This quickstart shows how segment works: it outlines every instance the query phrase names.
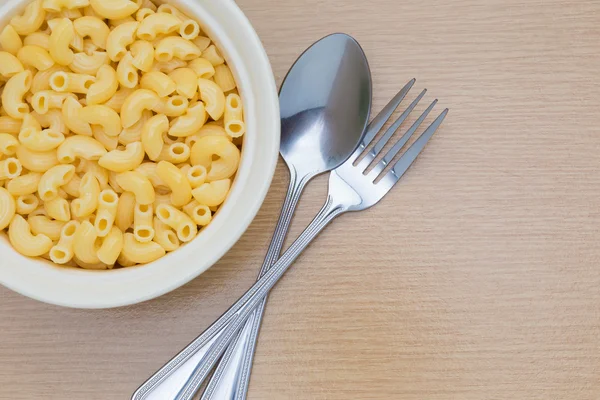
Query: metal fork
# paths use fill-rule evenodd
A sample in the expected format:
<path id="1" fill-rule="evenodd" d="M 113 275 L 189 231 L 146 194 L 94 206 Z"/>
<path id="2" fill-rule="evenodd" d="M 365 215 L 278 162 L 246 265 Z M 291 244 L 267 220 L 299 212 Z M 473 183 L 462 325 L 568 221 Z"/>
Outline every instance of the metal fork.
<path id="1" fill-rule="evenodd" d="M 210 347 L 202 356 L 192 374 L 174 400 L 191 400 L 231 341 L 255 308 L 284 274 L 300 254 L 332 220 L 344 213 L 352 211 L 362 211 L 375 205 L 391 190 L 412 164 L 446 117 L 449 109 L 445 109 L 395 164 L 387 173 L 382 173 L 418 129 L 437 102 L 436 99 L 400 139 L 367 174 L 367 170 L 424 95 L 424 90 L 383 135 L 373 148 L 360 158 L 391 115 L 388 109 L 394 110 L 399 103 L 397 95 L 381 114 L 388 112 L 387 118 L 378 116 L 371 124 L 360 146 L 346 162 L 331 173 L 329 183 L 329 191 L 325 205 L 299 237 L 263 277 L 258 281 L 218 320 L 193 342 L 184 349 L 135 392 L 132 399 L 137 400 L 143 399 L 170 374 L 208 343 Z M 408 92 L 414 83 L 414 79 L 403 88 L 404 96 Z"/>

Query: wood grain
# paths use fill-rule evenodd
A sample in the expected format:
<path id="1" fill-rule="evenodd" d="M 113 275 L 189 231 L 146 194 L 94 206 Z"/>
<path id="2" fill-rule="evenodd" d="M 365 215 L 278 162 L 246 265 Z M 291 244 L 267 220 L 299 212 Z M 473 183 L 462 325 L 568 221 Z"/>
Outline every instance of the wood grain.
<path id="1" fill-rule="evenodd" d="M 369 56 L 375 84 L 375 110 L 379 110 L 401 85 L 413 77 L 451 111 L 446 123 L 398 189 L 373 210 L 340 219 L 311 246 L 273 292 L 261 336 L 249 395 L 249 399 L 400 399 L 404 400 L 547 399 L 592 400 L 600 399 L 600 208 L 600 133 L 598 126 L 600 43 L 600 2 L 589 0 L 463 0 L 402 2 L 395 0 L 237 0 L 262 37 L 279 83 L 298 54 L 317 38 L 337 30 L 355 35 Z M 253 282 L 272 232 L 287 183 L 287 173 L 281 164 L 268 197 L 253 225 L 231 252 L 206 274 L 173 293 L 141 305 L 109 311 L 76 311 L 40 304 L 1 288 L 0 293 L 0 398 L 13 400 L 48 399 L 127 399 L 141 382 L 214 320 Z M 295 237 L 319 208 L 325 195 L 325 179 L 318 179 L 304 196 L 291 236 Z"/>

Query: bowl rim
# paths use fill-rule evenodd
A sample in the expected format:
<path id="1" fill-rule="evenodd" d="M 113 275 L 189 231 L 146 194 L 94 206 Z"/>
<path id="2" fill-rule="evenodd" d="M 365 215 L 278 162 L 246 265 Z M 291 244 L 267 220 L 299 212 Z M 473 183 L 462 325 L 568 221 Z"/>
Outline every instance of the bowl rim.
<path id="1" fill-rule="evenodd" d="M 191 0 L 170 0 L 169 3 L 181 9 L 197 20 L 222 51 L 239 83 L 245 108 L 249 133 L 254 132 L 254 137 L 245 137 L 240 167 L 228 199 L 210 225 L 196 238 L 185 246 L 152 263 L 141 266 L 107 271 L 95 271 L 59 267 L 43 261 L 29 259 L 17 253 L 6 241 L 0 242 L 0 251 L 8 245 L 12 253 L 0 259 L 0 284 L 16 292 L 36 300 L 64 307 L 88 309 L 104 309 L 137 304 L 163 295 L 182 286 L 202 274 L 216 263 L 241 237 L 257 214 L 269 190 L 275 171 L 279 155 L 280 123 L 278 94 L 272 69 L 266 52 L 256 32 L 239 7 L 231 0 L 223 0 L 219 2 Z M 0 25 L 7 23 L 10 18 L 32 0 L 8 0 L 0 6 Z M 253 59 L 251 69 L 232 39 L 235 34 L 243 35 L 244 45 L 251 50 Z M 217 246 L 210 244 L 210 254 L 203 254 L 200 260 L 193 253 L 210 242 L 209 235 L 222 233 Z M 207 10 L 212 7 L 222 9 L 234 30 L 216 22 L 216 18 Z M 257 132 L 259 121 L 268 141 L 258 144 Z M 241 206 L 233 203 L 243 199 L 243 213 Z M 250 179 L 254 183 L 249 191 Z M 58 286 L 53 287 L 47 283 L 52 282 Z M 179 268 L 177 274 L 173 273 L 174 268 Z"/>

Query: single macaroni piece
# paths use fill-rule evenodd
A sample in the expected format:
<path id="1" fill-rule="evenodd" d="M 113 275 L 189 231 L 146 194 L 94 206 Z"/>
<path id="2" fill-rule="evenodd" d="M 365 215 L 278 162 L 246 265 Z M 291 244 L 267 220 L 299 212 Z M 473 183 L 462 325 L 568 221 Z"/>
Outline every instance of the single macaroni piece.
<path id="1" fill-rule="evenodd" d="M 134 208 L 136 203 L 135 196 L 132 192 L 123 192 L 119 198 L 116 217 L 115 220 L 115 224 L 120 230 L 124 232 L 132 226 L 134 218 Z"/>
<path id="2" fill-rule="evenodd" d="M 16 16 L 11 19 L 10 24 L 19 35 L 28 35 L 40 29 L 46 18 L 46 12 L 43 8 L 42 0 L 35 0 L 28 5 L 22 15 Z"/>
<path id="3" fill-rule="evenodd" d="M 54 166 L 59 164 L 57 156 L 57 151 L 53 150 L 45 152 L 39 152 L 33 151 L 22 145 L 17 148 L 16 156 L 23 167 L 32 172 L 45 172 Z"/>
<path id="4" fill-rule="evenodd" d="M 232 177 L 237 170 L 240 160 L 240 151 L 235 145 L 225 138 L 218 136 L 206 136 L 201 138 L 192 146 L 190 158 L 192 165 L 202 165 L 209 171 L 206 178 L 208 182 L 220 180 Z M 213 155 L 219 156 L 218 160 L 213 161 Z"/>
<path id="5" fill-rule="evenodd" d="M 137 31 L 137 36 L 141 39 L 147 41 L 152 41 L 156 39 L 158 35 L 167 35 L 177 31 L 181 25 L 181 21 L 176 17 L 170 14 L 158 12 L 152 15 L 149 15 L 141 21 L 140 25 Z"/>
<path id="6" fill-rule="evenodd" d="M 81 181 L 80 192 L 81 196 L 71 202 L 72 212 L 75 217 L 81 218 L 89 216 L 97 209 L 100 190 L 100 186 L 97 179 L 91 172 L 87 172 L 83 177 Z"/>
<path id="7" fill-rule="evenodd" d="M 75 174 L 75 167 L 72 165 L 59 165 L 51 168 L 43 174 L 38 186 L 38 192 L 39 196 L 42 201 L 49 201 L 58 196 L 58 189 L 70 181 Z"/>
<path id="8" fill-rule="evenodd" d="M 225 60 L 224 59 L 220 54 L 215 45 L 211 45 L 205 49 L 202 54 L 203 58 L 207 60 L 215 67 L 219 65 L 224 64 Z"/>
<path id="9" fill-rule="evenodd" d="M 142 40 L 136 40 L 131 46 L 130 51 L 133 58 L 132 65 L 139 70 L 146 72 L 150 72 L 154 61 L 154 46 L 150 42 Z"/>
<path id="10" fill-rule="evenodd" d="M 66 222 L 52 220 L 45 216 L 28 216 L 28 222 L 31 228 L 31 231 L 35 234 L 42 234 L 48 237 L 53 241 L 58 241 L 61 235 L 61 232 Z"/>
<path id="11" fill-rule="evenodd" d="M 168 134 L 175 137 L 187 137 L 197 132 L 204 125 L 206 118 L 204 103 L 199 102 L 187 109 L 186 114 L 177 118 L 173 121 L 169 130 Z"/>
<path id="12" fill-rule="evenodd" d="M 53 243 L 50 238 L 42 234 L 34 235 L 31 233 L 31 229 L 27 221 L 20 215 L 15 215 L 12 220 L 9 226 L 9 241 L 16 250 L 23 255 L 31 257 L 40 256 L 50 251 Z"/>
<path id="13" fill-rule="evenodd" d="M 223 115 L 225 107 L 225 97 L 222 89 L 213 81 L 207 79 L 199 78 L 198 82 L 201 100 L 205 103 L 205 109 L 212 119 L 216 121 L 220 119 Z"/>
<path id="14" fill-rule="evenodd" d="M 169 228 L 169 226 L 160 221 L 158 218 L 154 218 L 153 223 L 155 235 L 153 240 L 165 249 L 165 251 L 173 251 L 180 247 L 180 242 L 177 236 L 173 230 Z"/>
<path id="15" fill-rule="evenodd" d="M 85 16 L 75 20 L 73 23 L 75 31 L 78 35 L 84 38 L 89 37 L 94 45 L 102 49 L 106 49 L 108 37 L 110 33 L 110 29 L 102 19 L 92 16 Z"/>
<path id="16" fill-rule="evenodd" d="M 114 150 L 109 152 L 100 158 L 98 162 L 100 166 L 110 171 L 121 172 L 131 171 L 141 165 L 145 155 L 142 143 L 138 142 L 134 142 L 127 145 L 125 150 Z"/>
<path id="17" fill-rule="evenodd" d="M 141 141 L 144 150 L 151 160 L 157 160 L 160 155 L 164 143 L 163 136 L 169 129 L 169 120 L 165 115 L 159 114 L 149 119 L 144 126 L 141 136 Z"/>
<path id="18" fill-rule="evenodd" d="M 97 251 L 97 255 L 101 262 L 108 265 L 113 265 L 117 260 L 123 248 L 124 242 L 123 232 L 115 226 L 112 226 L 109 231 L 109 233 L 105 236 L 101 246 Z"/>
<path id="19" fill-rule="evenodd" d="M 85 122 L 91 125 L 100 125 L 108 136 L 115 137 L 119 135 L 122 129 L 121 123 L 121 119 L 118 113 L 105 105 L 89 105 L 80 110 L 80 118 Z"/>
<path id="20" fill-rule="evenodd" d="M 46 33 L 42 32 L 35 32 L 26 36 L 23 40 L 23 45 L 28 45 L 37 46 L 42 48 L 48 51 L 50 46 L 49 41 L 50 43 L 50 35 Z"/>
<path id="21" fill-rule="evenodd" d="M 91 137 L 83 136 L 71 136 L 66 139 L 59 147 L 57 151 L 57 156 L 59 161 L 64 164 L 73 163 L 76 158 L 82 158 L 88 160 L 98 160 L 108 152 L 101 143 Z"/>
<path id="22" fill-rule="evenodd" d="M 2 105 L 8 116 L 17 119 L 23 119 L 25 115 L 30 111 L 29 107 L 23 100 L 23 98 L 30 88 L 32 81 L 32 74 L 30 71 L 26 70 L 11 77 L 6 83 L 1 97 Z"/>
<path id="23" fill-rule="evenodd" d="M 184 61 L 189 61 L 199 57 L 202 53 L 196 45 L 190 41 L 178 36 L 167 36 L 159 41 L 155 49 L 155 59 L 160 62 L 167 62 L 175 57 Z"/>
<path id="24" fill-rule="evenodd" d="M 16 211 L 16 206 L 14 198 L 8 190 L 4 188 L 0 188 L 0 229 L 5 229 L 9 224 L 12 219 L 15 215 Z"/>
<path id="25" fill-rule="evenodd" d="M 90 0 L 90 5 L 97 14 L 103 18 L 114 20 L 125 18 L 136 12 L 140 7 L 140 3 L 127 0 Z"/>
<path id="26" fill-rule="evenodd" d="M 136 204 L 134 210 L 134 229 L 133 233 L 136 240 L 141 243 L 146 243 L 152 241 L 154 237 L 155 233 L 153 226 L 153 221 L 154 217 L 152 204 L 148 205 Z"/>
<path id="27" fill-rule="evenodd" d="M 67 66 L 73 62 L 74 54 L 70 47 L 71 43 L 75 37 L 75 33 L 72 21 L 66 18 L 62 18 L 55 26 L 50 36 L 49 48 L 50 54 L 56 63 L 62 65 Z"/>
<path id="28" fill-rule="evenodd" d="M 156 93 L 150 90 L 144 89 L 139 89 L 130 94 L 122 105 L 121 112 L 122 127 L 127 128 L 132 126 L 141 119 L 142 115 L 145 110 L 154 110 L 160 102 L 160 99 Z"/>
<path id="29" fill-rule="evenodd" d="M 124 244 L 122 254 L 125 258 L 135 263 L 150 263 L 162 257 L 166 254 L 165 249 L 157 243 L 151 241 L 146 243 L 142 243 L 136 240 L 134 235 L 130 233 L 125 233 L 124 238 Z"/>
<path id="30" fill-rule="evenodd" d="M 108 235 L 112 228 L 117 214 L 117 211 L 119 198 L 116 192 L 111 189 L 104 189 L 99 196 L 99 201 L 98 210 L 94 224 L 99 237 L 104 237 Z"/>
<path id="31" fill-rule="evenodd" d="M 189 99 L 193 98 L 197 91 L 197 76 L 194 70 L 190 68 L 179 68 L 170 73 L 169 76 L 176 85 L 176 89 L 178 94 L 186 97 Z"/>
<path id="32" fill-rule="evenodd" d="M 92 136 L 92 129 L 89 123 L 88 123 L 81 118 L 81 113 L 83 106 L 75 99 L 70 97 L 65 99 L 62 108 L 62 113 L 63 119 L 66 125 L 70 130 L 79 135 Z"/>
<path id="33" fill-rule="evenodd" d="M 11 157 L 0 161 L 0 179 L 12 179 L 17 177 L 21 174 L 22 170 L 22 166 L 20 162 L 17 158 Z"/>
<path id="34" fill-rule="evenodd" d="M 118 64 L 116 72 L 117 74 L 117 78 L 121 86 L 132 89 L 138 86 L 139 80 L 139 75 L 137 70 L 133 64 L 133 57 L 129 51 L 125 55 Z"/>
<path id="35" fill-rule="evenodd" d="M 181 207 L 186 204 L 189 203 L 192 197 L 191 186 L 185 175 L 181 170 L 171 163 L 166 161 L 162 161 L 158 163 L 156 171 L 161 180 L 171 189 L 171 203 L 176 207 Z"/>
<path id="36" fill-rule="evenodd" d="M 221 205 L 225 200 L 230 189 L 231 183 L 230 178 L 221 180 L 205 183 L 192 191 L 193 197 L 197 200 L 199 204 L 205 205 L 211 207 L 215 207 Z"/>
<path id="37" fill-rule="evenodd" d="M 110 65 L 102 65 L 98 70 L 95 81 L 89 88 L 86 98 L 88 106 L 97 104 L 101 104 L 109 100 L 117 92 L 119 85 L 116 72 Z"/>
<path id="38" fill-rule="evenodd" d="M 200 33 L 200 28 L 198 23 L 193 20 L 189 19 L 182 22 L 179 29 L 179 33 L 182 38 L 192 41 L 192 40 L 197 38 Z"/>
<path id="39" fill-rule="evenodd" d="M 131 45 L 135 40 L 135 34 L 140 23 L 133 21 L 135 22 L 126 22 L 113 29 L 108 36 L 106 48 L 108 54 L 111 60 L 117 62 L 121 60 L 127 53 L 127 46 Z"/>
<path id="40" fill-rule="evenodd" d="M 189 62 L 188 67 L 193 70 L 196 74 L 198 78 L 207 79 L 211 78 L 215 75 L 216 71 L 213 65 L 207 60 L 203 58 L 198 58 Z"/>
<path id="41" fill-rule="evenodd" d="M 86 220 L 80 223 L 75 233 L 73 241 L 73 251 L 76 258 L 88 264 L 98 264 L 100 261 L 97 255 L 99 248 L 97 241 L 98 236 L 92 223 Z"/>
<path id="42" fill-rule="evenodd" d="M 209 224 L 212 219 L 212 213 L 209 207 L 205 205 L 199 204 L 195 199 L 183 207 L 184 210 L 197 225 L 201 226 L 205 226 Z"/>
<path id="43" fill-rule="evenodd" d="M 12 179 L 6 184 L 6 188 L 11 195 L 17 196 L 36 193 L 39 183 L 43 174 L 35 172 L 29 172 L 29 173 L 22 175 Z"/>
<path id="44" fill-rule="evenodd" d="M 154 91 L 158 96 L 163 97 L 169 96 L 171 94 L 177 89 L 177 86 L 173 79 L 167 75 L 161 72 L 157 71 L 153 71 L 143 75 L 140 84 L 142 88 Z"/>
<path id="45" fill-rule="evenodd" d="M 240 95 L 235 94 L 229 94 L 226 99 L 224 115 L 224 129 L 229 136 L 233 138 L 237 138 L 244 135 L 246 130 L 243 118 L 243 112 Z"/>
<path id="46" fill-rule="evenodd" d="M 71 220 L 71 214 L 70 210 L 69 203 L 65 198 L 58 196 L 53 199 L 45 202 L 44 203 L 44 208 L 46 212 L 47 216 L 59 221 L 67 222 Z"/>
<path id="47" fill-rule="evenodd" d="M 73 220 L 66 223 L 62 228 L 58 242 L 55 246 L 52 247 L 49 254 L 52 261 L 58 264 L 65 264 L 72 260 L 74 255 L 73 246 L 75 235 L 80 224 L 76 221 Z"/>
<path id="48" fill-rule="evenodd" d="M 50 78 L 50 85 L 53 90 L 59 92 L 70 92 L 74 93 L 87 94 L 88 90 L 94 83 L 96 79 L 94 76 L 90 75 L 70 73 L 60 71 L 54 73 Z"/>
<path id="49" fill-rule="evenodd" d="M 117 182 L 123 190 L 132 192 L 135 196 L 136 202 L 143 205 L 153 204 L 155 197 L 155 193 L 154 188 L 148 178 L 139 172 L 135 171 L 127 171 L 117 175 Z"/>
<path id="50" fill-rule="evenodd" d="M 207 170 L 205 166 L 200 165 L 196 165 L 190 167 L 186 172 L 186 176 L 189 182 L 192 189 L 194 189 L 200 186 L 206 182 L 207 174 Z"/>
<path id="51" fill-rule="evenodd" d="M 66 139 L 62 132 L 51 129 L 38 130 L 31 128 L 21 129 L 18 138 L 21 143 L 30 150 L 43 152 L 44 151 L 49 151 L 57 148 Z"/>
<path id="52" fill-rule="evenodd" d="M 30 66 L 40 71 L 44 71 L 47 70 L 55 65 L 54 61 L 48 52 L 48 51 L 41 47 L 30 45 L 26 45 L 19 50 L 17 55 L 18 60 L 25 66 Z"/>
<path id="53" fill-rule="evenodd" d="M 17 214 L 23 215 L 27 215 L 36 210 L 39 205 L 39 199 L 36 195 L 32 194 L 27 194 L 29 195 L 18 196 L 16 200 L 16 210 Z"/>
<path id="54" fill-rule="evenodd" d="M 105 65 L 109 65 L 110 59 L 107 53 L 103 52 L 94 51 L 89 54 L 87 53 L 78 53 L 74 55 L 73 62 L 68 66 L 76 73 L 92 75 L 96 75 L 100 68 Z"/>
<path id="55" fill-rule="evenodd" d="M 186 213 L 183 212 L 171 205 L 159 204 L 156 209 L 156 215 L 159 220 L 173 229 L 174 229 L 179 239 L 183 242 L 189 242 L 197 235 L 197 226 Z"/>
<path id="56" fill-rule="evenodd" d="M 17 53 L 23 45 L 21 38 L 12 25 L 7 25 L 0 33 L 0 46 L 3 50 L 12 54 L 16 55 Z"/>
<path id="57" fill-rule="evenodd" d="M 0 153 L 7 156 L 14 155 L 20 142 L 12 135 L 7 133 L 0 133 Z"/>
<path id="58" fill-rule="evenodd" d="M 222 64 L 215 67 L 214 81 L 224 92 L 228 92 L 234 90 L 237 86 L 236 82 L 230 69 L 226 64 Z"/>
<path id="59" fill-rule="evenodd" d="M 62 109 L 64 103 L 66 99 L 71 98 L 76 100 L 77 96 L 72 93 L 60 93 L 55 91 L 49 90 L 44 90 L 34 94 L 31 103 L 33 108 L 37 113 L 42 114 L 46 114 L 49 110 L 54 109 Z"/>

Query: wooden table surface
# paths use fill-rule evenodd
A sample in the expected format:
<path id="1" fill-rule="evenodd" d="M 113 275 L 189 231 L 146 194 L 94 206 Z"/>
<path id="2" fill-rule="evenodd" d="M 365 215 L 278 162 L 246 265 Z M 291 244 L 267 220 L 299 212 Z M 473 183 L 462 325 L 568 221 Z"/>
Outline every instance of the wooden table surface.
<path id="1" fill-rule="evenodd" d="M 425 0 L 409 2 L 394 0 L 238 0 L 264 42 L 279 83 L 299 53 L 318 38 L 334 31 L 349 32 L 361 42 L 370 60 L 374 81 L 374 109 L 379 110 L 407 79 L 418 77 L 417 89 L 425 88 L 451 111 L 446 123 L 397 189 L 376 209 L 339 219 L 305 253 L 273 292 L 261 335 L 249 395 L 249 399 L 400 399 L 404 400 L 541 399 L 597 400 L 600 396 L 600 138 L 599 122 L 600 2 L 591 0 Z M 78 311 L 41 304 L 0 288 L 0 399 L 126 400 L 138 385 L 214 320 L 253 282 L 269 241 L 287 185 L 287 172 L 280 162 L 271 191 L 255 222 L 235 247 L 209 272 L 177 291 L 142 305 L 107 311 Z M 293 225 L 292 238 L 307 224 L 323 202 L 327 182 L 321 178 L 309 187 Z"/>

